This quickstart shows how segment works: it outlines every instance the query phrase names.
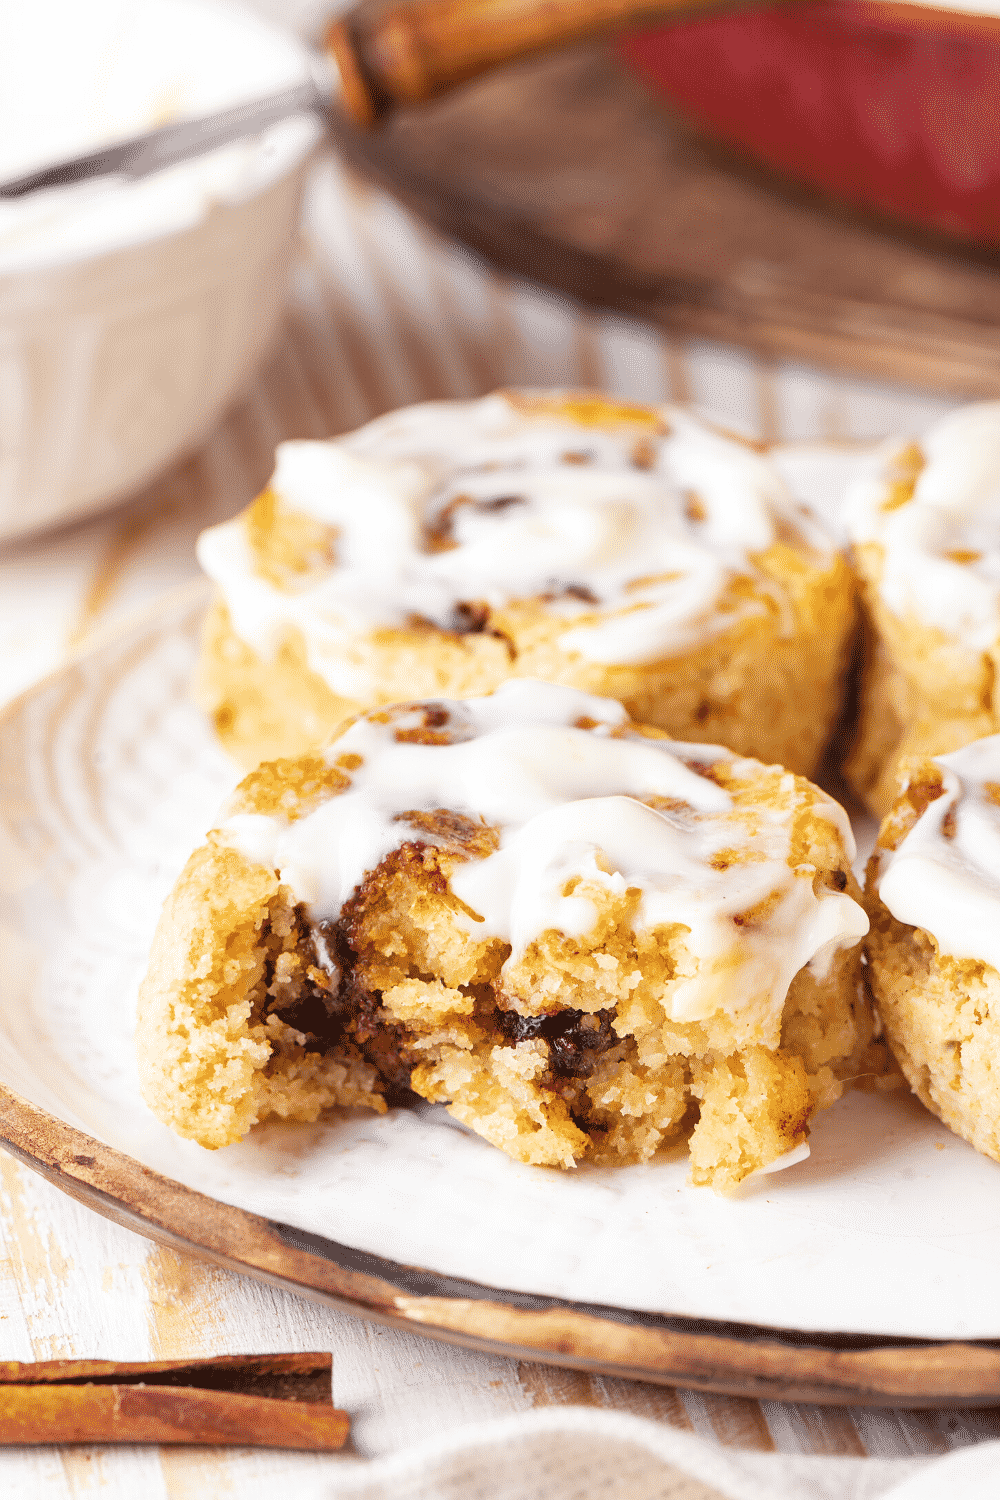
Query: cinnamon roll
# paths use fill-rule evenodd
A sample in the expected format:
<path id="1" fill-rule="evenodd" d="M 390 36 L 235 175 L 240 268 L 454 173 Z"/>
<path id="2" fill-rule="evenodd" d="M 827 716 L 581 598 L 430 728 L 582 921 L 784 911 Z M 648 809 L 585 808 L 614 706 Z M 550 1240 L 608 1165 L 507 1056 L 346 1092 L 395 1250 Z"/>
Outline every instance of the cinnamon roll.
<path id="1" fill-rule="evenodd" d="M 144 1097 L 171 1128 L 212 1148 L 226 1145 L 269 1116 L 311 1121 L 332 1105 L 363 1105 L 378 1110 L 414 1097 L 445 1104 L 457 1119 L 518 1161 L 567 1168 L 584 1159 L 615 1165 L 646 1161 L 665 1144 L 687 1138 L 694 1180 L 722 1188 L 805 1155 L 809 1121 L 855 1074 L 885 1071 L 861 980 L 859 943 L 868 926 L 851 870 L 853 843 L 845 813 L 830 797 L 803 779 L 717 747 L 670 741 L 660 729 L 635 724 L 618 703 L 563 685 L 513 679 L 479 699 L 422 701 L 371 710 L 352 721 L 324 749 L 262 766 L 243 781 L 206 844 L 192 856 L 163 912 L 140 999 L 138 1050 Z"/>
<path id="2" fill-rule="evenodd" d="M 840 710 L 847 644 L 853 628 L 853 583 L 847 564 L 818 523 L 797 506 L 768 456 L 676 409 L 627 405 L 599 396 L 507 392 L 471 402 L 434 402 L 394 413 L 338 441 L 283 443 L 269 489 L 241 516 L 202 535 L 198 556 L 219 590 L 205 634 L 197 692 L 224 743 L 243 764 L 303 753 L 358 710 L 415 697 L 480 695 L 519 675 L 559 682 L 623 702 L 631 715 L 680 739 L 714 743 L 812 775 Z"/>

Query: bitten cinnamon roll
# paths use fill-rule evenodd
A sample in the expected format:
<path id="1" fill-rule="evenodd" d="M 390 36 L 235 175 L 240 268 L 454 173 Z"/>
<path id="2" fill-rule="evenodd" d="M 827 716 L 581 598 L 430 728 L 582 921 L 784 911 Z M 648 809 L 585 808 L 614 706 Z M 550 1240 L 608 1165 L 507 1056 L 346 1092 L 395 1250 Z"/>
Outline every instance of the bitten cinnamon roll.
<path id="1" fill-rule="evenodd" d="M 137 1050 L 145 1098 L 171 1128 L 212 1148 L 226 1145 L 269 1116 L 311 1121 L 331 1106 L 360 1104 L 379 1110 L 417 1096 L 446 1105 L 457 1119 L 520 1162 L 567 1168 L 584 1159 L 615 1165 L 646 1161 L 665 1144 L 687 1138 L 694 1180 L 722 1189 L 806 1155 L 809 1121 L 842 1093 L 844 1078 L 885 1070 L 861 980 L 859 942 L 868 927 L 851 871 L 853 840 L 843 809 L 806 780 L 716 747 L 678 743 L 632 721 L 618 703 L 560 685 L 514 679 L 480 699 L 423 701 L 372 710 L 358 717 L 322 750 L 262 766 L 243 781 L 206 844 L 193 855 L 163 911 L 141 995 Z"/>

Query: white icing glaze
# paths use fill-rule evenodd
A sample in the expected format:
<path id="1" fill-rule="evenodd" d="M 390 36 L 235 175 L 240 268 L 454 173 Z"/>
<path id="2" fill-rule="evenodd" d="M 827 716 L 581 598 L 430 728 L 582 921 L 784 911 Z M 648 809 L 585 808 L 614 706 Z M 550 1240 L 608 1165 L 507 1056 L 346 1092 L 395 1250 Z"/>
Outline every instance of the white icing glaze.
<path id="1" fill-rule="evenodd" d="M 237 635 L 268 659 L 285 628 L 297 628 L 306 640 L 310 665 L 336 692 L 358 699 L 371 689 L 352 656 L 352 642 L 379 627 L 404 625 L 416 615 L 448 629 L 462 600 L 501 608 L 512 600 L 551 594 L 550 611 L 569 619 L 591 612 L 600 616 L 563 634 L 561 647 L 596 662 L 648 662 L 688 649 L 740 617 L 719 612 L 719 602 L 735 575 L 754 575 L 753 557 L 774 543 L 779 523 L 792 526 L 822 554 L 832 550 L 828 536 L 795 506 L 777 470 L 767 458 L 674 409 L 662 409 L 670 434 L 656 441 L 653 467 L 640 470 L 632 460 L 641 430 L 586 428 L 562 418 L 525 413 L 499 394 L 474 402 L 429 403 L 397 412 L 337 441 L 281 444 L 272 487 L 287 505 L 337 529 L 336 563 L 302 593 L 283 593 L 255 573 L 244 524 L 239 519 L 205 532 L 199 543 L 199 561 L 223 591 Z M 452 508 L 450 550 L 426 551 L 425 529 L 460 496 L 470 500 Z M 574 587 L 590 591 L 596 605 L 564 591 Z M 762 602 L 741 603 L 740 614 L 763 611 Z M 587 462 L 566 461 L 565 454 L 587 455 Z"/>
<path id="2" fill-rule="evenodd" d="M 978 651 L 994 647 L 1000 634 L 1000 401 L 962 407 L 935 424 L 919 442 L 927 463 L 918 476 L 912 499 L 897 508 L 885 510 L 893 473 L 908 442 L 895 442 L 884 446 L 872 471 L 852 488 L 847 504 L 848 529 L 854 542 L 878 542 L 885 550 L 884 570 L 880 588 L 881 596 L 892 613 L 902 618 L 913 616 Z M 958 553 L 977 554 L 965 562 L 948 555 Z"/>
<path id="3" fill-rule="evenodd" d="M 980 959 L 1000 970 L 1000 808 L 987 793 L 988 784 L 1000 785 L 1000 735 L 987 737 L 953 753 L 934 759 L 943 772 L 944 793 L 929 804 L 896 850 L 878 850 L 877 889 L 881 900 L 897 920 L 930 932 L 942 952 L 957 958 Z"/>
<path id="4" fill-rule="evenodd" d="M 693 969 L 671 981 L 669 1004 L 674 1019 L 691 1020 L 746 1008 L 773 1018 L 779 1015 L 791 980 L 808 963 L 822 971 L 837 948 L 857 942 L 869 926 L 861 908 L 847 895 L 813 888 L 814 867 L 790 868 L 787 814 L 756 808 L 753 839 L 727 791 L 683 762 L 710 765 L 724 760 L 752 774 L 759 768 L 719 748 L 609 735 L 626 718 L 619 704 L 565 687 L 514 679 L 488 698 L 443 703 L 456 744 L 432 745 L 396 741 L 396 730 L 424 723 L 419 706 L 386 724 L 360 718 L 328 750 L 332 760 L 349 753 L 363 757 L 349 789 L 295 822 L 259 814 L 237 814 L 222 825 L 222 834 L 248 857 L 276 871 L 316 918 L 334 918 L 363 877 L 407 839 L 422 838 L 398 814 L 446 808 L 500 829 L 500 848 L 488 857 L 461 864 L 451 875 L 451 890 L 474 914 L 455 918 L 471 932 L 511 942 L 513 963 L 544 930 L 583 936 L 598 917 L 592 901 L 563 891 L 576 876 L 617 893 L 640 889 L 636 929 L 681 924 Z M 741 926 L 733 920 L 776 893 L 778 900 L 766 918 Z M 710 858 L 720 850 L 751 850 L 754 858 L 714 869 Z M 685 804 L 676 811 L 660 812 L 635 799 L 656 796 Z M 841 830 L 847 819 L 831 800 L 828 813 Z M 573 727 L 582 716 L 598 722 L 593 730 Z"/>

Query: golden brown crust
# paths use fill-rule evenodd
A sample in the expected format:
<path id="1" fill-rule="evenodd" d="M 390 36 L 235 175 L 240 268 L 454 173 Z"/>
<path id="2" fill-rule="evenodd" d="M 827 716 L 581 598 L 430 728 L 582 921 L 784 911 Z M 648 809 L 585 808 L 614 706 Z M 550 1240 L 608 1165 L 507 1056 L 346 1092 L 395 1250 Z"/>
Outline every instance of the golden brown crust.
<path id="1" fill-rule="evenodd" d="M 898 921 L 877 895 L 882 851 L 896 851 L 929 805 L 945 793 L 942 768 L 932 759 L 914 757 L 899 763 L 899 791 L 880 828 L 876 850 L 869 862 L 864 900 L 871 926 L 866 942 L 868 982 L 888 1043 L 911 1089 L 943 1122 L 982 1152 L 1000 1161 L 1000 1084 L 995 1061 L 1000 1052 L 1000 973 L 984 961 L 960 959 L 941 953 L 932 934 Z"/>
<path id="2" fill-rule="evenodd" d="M 897 768 L 898 792 L 895 801 L 881 824 L 877 841 L 878 849 L 896 850 L 929 805 L 943 794 L 945 789 L 942 768 L 932 760 L 925 758 L 913 758 L 901 762 Z"/>
<path id="3" fill-rule="evenodd" d="M 265 762 L 244 778 L 226 806 L 228 815 L 243 813 L 266 815 L 280 814 L 292 821 L 306 815 L 331 797 L 347 789 L 350 784 L 349 769 L 355 769 L 360 757 L 343 757 L 353 763 L 349 768 L 338 762 L 331 765 L 322 757 L 305 755 L 295 759 L 288 758 Z"/>
<path id="4" fill-rule="evenodd" d="M 279 645 L 272 660 L 266 664 L 233 632 L 228 611 L 220 599 L 210 607 L 203 629 L 200 654 L 193 687 L 195 700 L 210 718 L 223 745 L 248 769 L 262 762 L 293 757 L 323 740 L 338 724 L 358 711 L 355 702 L 333 694 L 324 681 L 309 669 L 301 637 L 291 631 Z"/>
<path id="5" fill-rule="evenodd" d="M 293 593 L 305 588 L 327 572 L 335 563 L 337 534 L 335 529 L 286 506 L 272 490 L 266 488 L 248 508 L 245 518 L 246 533 L 257 574 L 282 591 Z"/>
<path id="6" fill-rule="evenodd" d="M 894 801 L 899 761 L 945 754 L 999 730 L 1000 719 L 994 699 L 996 675 L 995 653 L 970 649 L 936 627 L 922 623 L 915 615 L 901 620 L 883 602 L 880 591 L 885 562 L 883 548 L 875 542 L 854 547 L 855 563 L 861 585 L 866 649 L 857 723 L 844 770 L 852 789 L 878 818 L 884 817 Z"/>
<path id="7" fill-rule="evenodd" d="M 1000 972 L 982 961 L 957 959 L 941 953 L 931 934 L 897 921 L 872 890 L 865 899 L 872 925 L 867 944 L 871 990 L 891 1049 L 911 1089 L 934 1114 L 982 1153 L 1000 1161 L 1000 1077 L 995 1063 L 1000 1051 Z"/>
<path id="8" fill-rule="evenodd" d="M 911 442 L 896 456 L 892 470 L 888 477 L 887 495 L 880 508 L 885 512 L 892 512 L 901 508 L 912 500 L 919 477 L 926 465 L 926 457 L 919 445 Z"/>
<path id="9" fill-rule="evenodd" d="M 359 647 L 364 671 L 377 686 L 372 702 L 387 703 L 415 697 L 469 697 L 489 693 L 512 675 L 559 682 L 621 701 L 634 719 L 656 726 L 677 740 L 724 744 L 738 753 L 812 774 L 840 711 L 850 641 L 854 630 L 853 583 L 842 558 L 809 567 L 782 543 L 756 560 L 778 593 L 757 595 L 749 579 L 735 582 L 725 603 L 734 609 L 755 597 L 764 612 L 740 620 L 688 653 L 654 663 L 610 665 L 589 662 L 563 651 L 559 639 L 571 629 L 597 619 L 593 612 L 568 619 L 552 615 L 544 601 L 515 601 L 489 615 L 490 629 L 462 635 L 429 625 L 377 632 Z M 300 636 L 289 631 L 271 662 L 263 662 L 234 634 L 224 604 L 217 600 L 206 623 L 195 693 L 212 718 L 223 744 L 244 764 L 300 754 L 328 737 L 344 719 L 372 705 L 335 696 L 308 664 Z"/>
<path id="10" fill-rule="evenodd" d="M 529 415 L 549 415 L 578 423 L 581 427 L 634 427 L 643 433 L 667 434 L 669 427 L 661 412 L 647 405 L 618 400 L 600 392 L 582 390 L 573 392 L 536 392 L 505 389 L 501 393 L 514 409 Z"/>

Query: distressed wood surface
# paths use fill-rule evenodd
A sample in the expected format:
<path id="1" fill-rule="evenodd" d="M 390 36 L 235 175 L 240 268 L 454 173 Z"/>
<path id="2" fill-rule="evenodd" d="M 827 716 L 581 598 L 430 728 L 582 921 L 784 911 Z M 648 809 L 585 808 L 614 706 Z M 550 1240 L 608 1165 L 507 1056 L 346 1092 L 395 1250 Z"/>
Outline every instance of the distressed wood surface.
<path id="1" fill-rule="evenodd" d="M 267 477 L 275 441 L 341 431 L 396 405 L 426 397 L 475 395 L 503 383 L 603 385 L 627 398 L 691 400 L 731 425 L 770 438 L 869 437 L 923 423 L 955 404 L 948 394 L 927 395 L 778 362 L 763 362 L 722 345 L 663 336 L 627 319 L 595 314 L 490 273 L 427 232 L 392 200 L 350 178 L 332 158 L 317 167 L 284 338 L 261 377 L 202 452 L 114 514 L 12 548 L 0 560 L 0 696 L 10 696 L 167 589 L 196 575 L 192 543 L 203 525 L 233 514 Z M 476 1353 L 356 1319 L 157 1245 L 92 1213 L 0 1153 L 0 1360 L 91 1359 L 186 1360 L 232 1353 L 331 1350 L 334 1404 L 352 1415 L 352 1436 L 344 1455 L 149 1447 L 10 1449 L 0 1453 L 0 1493 L 12 1500 L 134 1500 L 193 1500 L 230 1493 L 252 1500 L 316 1486 L 341 1463 L 396 1450 L 477 1419 L 566 1404 L 632 1412 L 727 1445 L 763 1451 L 884 1456 L 933 1455 L 1000 1433 L 995 1409 L 870 1410 L 720 1397 Z"/>

